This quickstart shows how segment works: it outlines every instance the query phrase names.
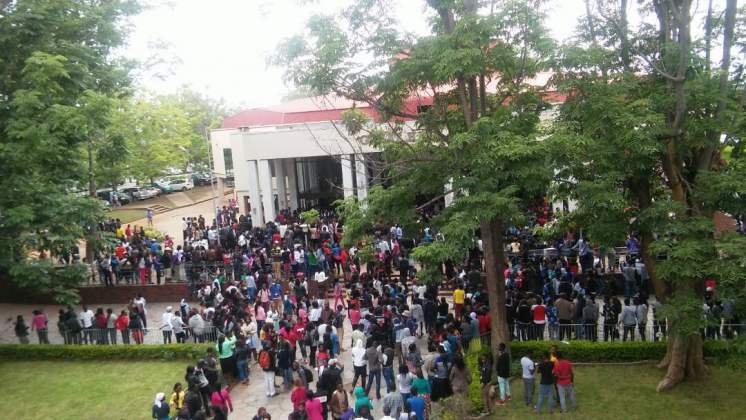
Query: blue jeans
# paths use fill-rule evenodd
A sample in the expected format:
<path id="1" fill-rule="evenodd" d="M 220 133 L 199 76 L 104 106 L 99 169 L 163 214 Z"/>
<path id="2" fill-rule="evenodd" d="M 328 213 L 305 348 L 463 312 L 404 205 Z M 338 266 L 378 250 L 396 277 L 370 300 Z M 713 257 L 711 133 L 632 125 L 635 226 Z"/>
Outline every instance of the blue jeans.
<path id="1" fill-rule="evenodd" d="M 545 399 L 548 399 L 548 411 L 550 412 L 554 409 L 555 402 L 552 384 L 544 385 L 546 384 L 540 384 L 539 389 L 538 399 L 537 403 L 536 408 L 537 413 L 541 413 L 543 405 Z"/>
<path id="2" fill-rule="evenodd" d="M 500 396 L 500 400 L 502 401 L 506 401 L 507 397 L 511 396 L 510 385 L 509 378 L 505 378 L 498 376 L 498 380 Z"/>
<path id="3" fill-rule="evenodd" d="M 560 402 L 561 410 L 566 413 L 567 409 L 567 399 L 569 398 L 572 408 L 572 409 L 576 409 L 576 402 L 573 385 L 569 384 L 570 385 L 557 385 Z"/>
<path id="4" fill-rule="evenodd" d="M 371 388 L 372 388 L 374 378 L 376 382 L 376 394 L 377 398 L 380 398 L 381 376 L 381 369 L 376 369 L 368 372 L 367 386 L 365 389 L 366 394 L 369 394 Z"/>
<path id="5" fill-rule="evenodd" d="M 242 381 L 246 380 L 248 377 L 247 365 L 247 361 L 245 359 L 241 360 L 237 360 L 236 362 L 239 375 L 239 379 Z"/>
<path id="6" fill-rule="evenodd" d="M 291 387 L 293 382 L 292 373 L 292 369 L 288 368 L 289 369 L 282 369 L 283 379 L 283 383 L 287 388 Z"/>
<path id="7" fill-rule="evenodd" d="M 625 298 L 632 298 L 632 297 L 635 293 L 636 286 L 635 282 L 625 281 L 624 286 L 625 284 Z"/>
<path id="8" fill-rule="evenodd" d="M 393 367 L 384 367 L 383 370 L 383 376 L 386 383 L 387 391 L 389 393 L 393 392 L 395 390 L 395 386 L 394 373 Z"/>
<path id="9" fill-rule="evenodd" d="M 253 304 L 255 301 L 256 294 L 257 290 L 255 287 L 248 287 L 247 290 L 248 298 L 249 302 Z"/>

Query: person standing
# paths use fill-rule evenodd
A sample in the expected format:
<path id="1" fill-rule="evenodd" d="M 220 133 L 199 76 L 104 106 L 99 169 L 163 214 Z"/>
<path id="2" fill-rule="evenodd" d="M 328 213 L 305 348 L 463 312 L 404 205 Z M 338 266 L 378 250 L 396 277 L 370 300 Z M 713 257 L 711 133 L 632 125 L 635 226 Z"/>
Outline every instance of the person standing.
<path id="1" fill-rule="evenodd" d="M 522 376 L 524 387 L 524 402 L 527 407 L 531 407 L 533 399 L 535 378 L 534 376 L 536 365 L 532 359 L 532 355 L 530 352 L 520 359 L 522 370 Z"/>
<path id="2" fill-rule="evenodd" d="M 363 340 L 357 340 L 351 352 L 352 358 L 353 363 L 354 375 L 352 383 L 352 388 L 354 389 L 357 383 L 358 378 L 361 378 L 362 382 L 362 387 L 365 387 L 366 383 L 367 369 L 367 363 L 365 359 L 366 351 L 363 347 Z"/>
<path id="3" fill-rule="evenodd" d="M 167 306 L 165 311 L 162 316 L 161 328 L 163 336 L 163 344 L 171 344 L 172 342 L 173 328 L 172 321 L 174 317 L 171 306 Z"/>
<path id="4" fill-rule="evenodd" d="M 482 394 L 483 405 L 484 409 L 482 414 L 492 415 L 492 410 L 490 396 L 490 388 L 492 380 L 492 368 L 491 355 L 487 354 L 483 354 L 480 358 L 479 362 L 480 376 L 480 382 Z"/>
<path id="5" fill-rule="evenodd" d="M 646 341 L 646 329 L 648 317 L 648 307 L 646 299 L 642 297 L 636 299 L 636 309 L 635 307 L 639 334 L 642 341 Z M 719 329 L 720 324 L 719 319 L 717 324 Z"/>
<path id="6" fill-rule="evenodd" d="M 465 292 L 460 282 L 456 286 L 456 288 L 453 293 L 454 311 L 455 318 L 456 320 L 460 319 L 462 309 L 464 304 L 465 298 Z"/>
<path id="7" fill-rule="evenodd" d="M 455 394 L 467 395 L 471 381 L 471 373 L 464 361 L 461 355 L 458 354 L 454 356 L 452 368 L 450 370 L 449 376 L 452 392 Z"/>
<path id="8" fill-rule="evenodd" d="M 506 348 L 505 343 L 499 343 L 499 352 L 500 354 L 497 361 L 497 371 L 500 394 L 500 398 L 497 403 L 498 406 L 504 406 L 511 397 L 510 384 L 509 380 L 510 372 L 510 356 Z"/>
<path id="9" fill-rule="evenodd" d="M 162 391 L 156 394 L 152 408 L 152 418 L 158 420 L 170 420 L 170 409 L 169 405 L 165 401 L 165 395 Z"/>
<path id="10" fill-rule="evenodd" d="M 367 360 L 368 374 L 367 386 L 365 390 L 366 395 L 369 395 L 374 381 L 376 382 L 376 399 L 381 399 L 380 389 L 381 387 L 381 367 L 383 356 L 378 342 L 377 341 L 365 351 L 365 360 Z"/>
<path id="11" fill-rule="evenodd" d="M 107 308 L 106 312 L 107 314 L 107 323 L 106 325 L 110 344 L 115 345 L 117 344 L 117 333 L 116 324 L 117 316 L 113 312 L 113 308 Z"/>
<path id="12" fill-rule="evenodd" d="M 276 394 L 275 389 L 275 384 L 274 380 L 275 374 L 275 359 L 273 351 L 269 348 L 263 348 L 259 354 L 259 364 L 264 373 L 265 395 L 268 397 L 272 397 Z"/>
<path id="13" fill-rule="evenodd" d="M 14 327 L 15 333 L 19 340 L 20 344 L 29 344 L 29 340 L 28 338 L 29 332 L 29 328 L 26 324 L 24 319 L 22 315 L 18 315 Z"/>
<path id="14" fill-rule="evenodd" d="M 592 293 L 586 302 L 582 312 L 585 329 L 585 338 L 590 341 L 597 341 L 597 328 L 599 313 L 598 306 L 595 301 L 595 297 Z"/>
<path id="15" fill-rule="evenodd" d="M 538 399 L 536 407 L 536 412 L 540 415 L 545 399 L 548 399 L 548 410 L 551 414 L 555 404 L 554 393 L 553 391 L 554 387 L 554 377 L 553 372 L 554 364 L 550 359 L 549 352 L 545 352 L 542 361 L 537 368 L 540 375 L 540 382 Z"/>
<path id="16" fill-rule="evenodd" d="M 635 338 L 635 329 L 637 322 L 637 312 L 635 307 L 630 304 L 630 298 L 625 298 L 624 302 L 624 306 L 622 310 L 620 318 L 620 322 L 623 327 L 623 341 L 627 341 L 628 334 L 632 342 Z"/>
<path id="17" fill-rule="evenodd" d="M 39 344 L 49 344 L 48 335 L 48 318 L 44 313 L 39 310 L 34 310 L 31 325 L 31 329 L 36 331 L 37 333 Z"/>
<path id="18" fill-rule="evenodd" d="M 93 332 L 92 330 L 93 326 L 94 312 L 88 308 L 84 305 L 80 314 L 79 315 L 79 321 L 83 328 L 83 340 L 85 344 L 93 344 Z"/>
<path id="19" fill-rule="evenodd" d="M 557 386 L 560 402 L 562 412 L 568 412 L 567 401 L 569 399 L 572 409 L 575 409 L 577 405 L 574 390 L 574 376 L 571 361 L 564 359 L 562 352 L 558 351 L 556 355 L 557 360 L 553 368 L 553 373 L 556 379 Z"/>

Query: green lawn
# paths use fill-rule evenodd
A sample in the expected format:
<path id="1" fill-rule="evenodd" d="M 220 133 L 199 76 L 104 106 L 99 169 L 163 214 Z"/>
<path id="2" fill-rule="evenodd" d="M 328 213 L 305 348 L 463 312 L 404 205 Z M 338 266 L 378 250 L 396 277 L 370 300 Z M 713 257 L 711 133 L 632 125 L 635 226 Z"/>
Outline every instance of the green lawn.
<path id="1" fill-rule="evenodd" d="M 141 209 L 115 209 L 108 212 L 107 215 L 108 218 L 116 219 L 119 218 L 121 222 L 126 224 L 141 219 L 145 217 L 145 210 Z"/>
<path id="2" fill-rule="evenodd" d="M 746 393 L 746 372 L 733 372 L 720 367 L 711 367 L 711 376 L 705 382 L 684 383 L 668 393 L 656 394 L 655 388 L 663 373 L 649 365 L 634 365 L 632 366 L 595 366 L 577 367 L 575 371 L 578 411 L 560 415 L 557 407 L 554 416 L 547 416 L 545 405 L 543 417 L 552 417 L 572 419 L 648 419 L 663 418 L 667 420 L 680 419 L 733 419 L 744 418 L 746 407 L 744 400 Z M 505 407 L 494 407 L 495 418 L 522 419 L 538 416 L 523 404 L 523 381 L 519 379 L 511 382 L 513 400 Z M 537 396 L 535 392 L 534 404 Z"/>
<path id="3" fill-rule="evenodd" d="M 157 392 L 165 392 L 169 396 L 174 383 L 182 382 L 187 362 L 114 362 L 106 361 L 94 362 L 40 361 L 18 362 L 0 362 L 0 394 L 4 402 L 1 417 L 7 419 L 106 419 L 117 420 L 150 419 L 153 399 Z"/>

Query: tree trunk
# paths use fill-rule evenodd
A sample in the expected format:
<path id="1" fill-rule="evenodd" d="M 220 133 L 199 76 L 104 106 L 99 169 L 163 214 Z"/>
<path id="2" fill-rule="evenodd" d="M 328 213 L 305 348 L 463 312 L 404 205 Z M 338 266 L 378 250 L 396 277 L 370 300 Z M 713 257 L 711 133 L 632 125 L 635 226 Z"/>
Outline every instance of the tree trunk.
<path id="1" fill-rule="evenodd" d="M 491 325 L 491 346 L 493 357 L 498 357 L 498 344 L 503 343 L 510 346 L 510 334 L 508 328 L 506 313 L 506 299 L 504 273 L 503 226 L 499 217 L 495 217 L 488 220 L 482 220 L 480 224 L 481 236 L 483 244 L 488 298 L 489 302 Z"/>
<path id="2" fill-rule="evenodd" d="M 666 376 L 659 383 L 657 387 L 658 392 L 670 390 L 685 379 L 690 380 L 700 380 L 706 377 L 708 370 L 704 363 L 703 352 L 703 341 L 699 334 L 686 335 L 670 334 L 668 338 L 667 352 L 664 358 L 658 365 L 659 368 L 667 370 Z"/>
<path id="3" fill-rule="evenodd" d="M 96 197 L 96 188 L 94 174 L 93 142 L 89 139 L 87 144 L 88 170 L 88 182 L 89 196 Z M 94 243 L 96 235 L 97 226 L 95 224 L 89 227 L 89 233 L 88 238 L 86 241 L 86 262 L 92 265 L 94 258 Z"/>

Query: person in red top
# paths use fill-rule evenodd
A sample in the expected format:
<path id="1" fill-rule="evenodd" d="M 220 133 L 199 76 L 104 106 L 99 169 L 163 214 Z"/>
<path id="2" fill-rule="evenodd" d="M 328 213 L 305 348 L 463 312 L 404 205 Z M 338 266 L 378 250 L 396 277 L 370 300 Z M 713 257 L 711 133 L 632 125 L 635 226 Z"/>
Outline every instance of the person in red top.
<path id="1" fill-rule="evenodd" d="M 129 318 L 127 312 L 124 310 L 122 310 L 120 316 L 116 319 L 115 324 L 116 329 L 121 332 L 122 340 L 123 344 L 130 344 L 129 337 L 128 327 L 129 323 Z"/>
<path id="2" fill-rule="evenodd" d="M 575 409 L 577 405 L 573 387 L 574 383 L 574 376 L 571 362 L 563 357 L 563 353 L 558 351 L 556 354 L 557 360 L 554 365 L 553 373 L 556 378 L 556 383 L 560 401 L 561 411 L 563 412 L 567 412 L 567 399 L 569 398 L 572 409 Z"/>
<path id="3" fill-rule="evenodd" d="M 489 332 L 491 327 L 491 322 L 490 315 L 485 311 L 481 311 L 477 318 L 479 323 L 479 330 L 481 336 Z"/>
<path id="4" fill-rule="evenodd" d="M 303 385 L 299 378 L 295 378 L 293 383 L 294 387 L 291 393 L 290 398 L 293 405 L 295 411 L 303 411 L 306 399 L 306 393 L 307 389 Z"/>
<path id="5" fill-rule="evenodd" d="M 39 310 L 33 310 L 33 317 L 31 323 L 31 327 L 32 331 L 36 330 L 38 336 L 39 344 L 49 344 L 48 335 L 48 328 L 47 330 L 48 319 L 46 315 Z"/>

